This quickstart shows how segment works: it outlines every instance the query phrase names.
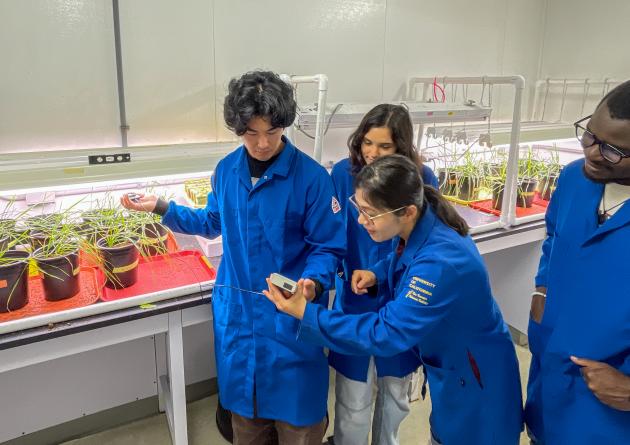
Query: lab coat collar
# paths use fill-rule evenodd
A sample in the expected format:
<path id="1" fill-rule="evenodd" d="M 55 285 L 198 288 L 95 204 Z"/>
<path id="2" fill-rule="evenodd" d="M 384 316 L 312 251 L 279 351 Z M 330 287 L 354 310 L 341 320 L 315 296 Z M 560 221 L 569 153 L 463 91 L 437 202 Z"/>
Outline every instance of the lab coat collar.
<path id="1" fill-rule="evenodd" d="M 580 201 L 582 201 L 581 205 L 586 206 L 587 212 L 591 212 L 591 218 L 588 220 L 593 220 L 594 223 L 589 222 L 588 224 L 593 224 L 593 228 L 589 227 L 588 234 L 589 234 L 583 244 L 587 244 L 595 238 L 602 236 L 602 235 L 630 224 L 630 206 L 627 202 L 618 209 L 611 218 L 606 221 L 601 225 L 597 225 L 597 214 L 604 189 L 603 185 L 589 180 L 587 188 L 586 196 L 580 197 L 578 193 L 574 197 L 574 206 L 580 205 Z"/>
<path id="2" fill-rule="evenodd" d="M 397 263 L 396 269 L 398 270 L 411 264 L 418 251 L 422 248 L 434 227 L 437 218 L 431 206 L 427 203 L 423 216 L 417 221 L 413 230 Z"/>
<path id="3" fill-rule="evenodd" d="M 287 137 L 283 135 L 282 140 L 285 145 L 279 156 L 268 169 L 265 173 L 265 176 L 271 176 L 276 175 L 286 177 L 289 175 L 291 166 L 296 153 L 297 148 L 289 141 Z M 238 172 L 241 180 L 247 187 L 248 189 L 252 188 L 251 178 L 247 158 L 247 152 L 245 146 L 243 144 L 238 148 L 239 152 L 238 157 L 234 165 L 233 170 Z"/>

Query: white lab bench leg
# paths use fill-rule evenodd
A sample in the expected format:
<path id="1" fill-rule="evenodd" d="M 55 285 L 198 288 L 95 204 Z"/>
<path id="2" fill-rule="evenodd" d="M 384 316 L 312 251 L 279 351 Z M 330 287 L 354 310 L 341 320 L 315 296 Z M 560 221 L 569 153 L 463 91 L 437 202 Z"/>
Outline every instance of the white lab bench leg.
<path id="1" fill-rule="evenodd" d="M 181 311 L 168 313 L 168 331 L 166 340 L 168 376 L 162 374 L 159 378 L 159 385 L 162 390 L 162 397 L 171 435 L 173 445 L 187 445 L 187 422 L 185 388 L 183 349 L 183 337 Z"/>

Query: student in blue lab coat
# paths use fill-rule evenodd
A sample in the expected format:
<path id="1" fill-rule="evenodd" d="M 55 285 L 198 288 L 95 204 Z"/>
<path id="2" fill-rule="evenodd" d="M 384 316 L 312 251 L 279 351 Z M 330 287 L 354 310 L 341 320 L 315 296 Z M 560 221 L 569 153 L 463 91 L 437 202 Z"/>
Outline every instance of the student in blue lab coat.
<path id="1" fill-rule="evenodd" d="M 409 392 L 412 374 L 420 364 L 419 357 L 410 350 L 392 357 L 377 357 L 350 355 L 330 350 L 329 363 L 337 371 L 335 387 L 334 445 L 348 445 L 367 444 L 372 423 L 372 444 L 398 445 L 398 431 L 401 423 L 409 412 Z M 356 174 L 366 165 L 383 156 L 397 153 L 410 159 L 420 167 L 424 184 L 437 188 L 437 179 L 430 168 L 423 165 L 413 143 L 413 126 L 407 109 L 400 105 L 380 104 L 369 111 L 348 140 L 350 156 L 333 166 L 332 177 L 339 201 L 345 204 L 354 192 L 353 180 Z M 344 211 L 348 250 L 344 259 L 342 272 L 335 280 L 336 294 L 333 308 L 349 314 L 376 312 L 387 302 L 385 297 L 374 292 L 367 298 L 352 291 L 350 282 L 353 271 L 365 269 L 386 258 L 393 251 L 391 240 L 375 242 L 357 221 L 358 211 L 354 206 L 346 205 Z M 372 422 L 372 401 L 374 380 L 376 380 L 377 391 Z"/>
<path id="2" fill-rule="evenodd" d="M 212 178 L 213 191 L 209 194 L 207 208 L 196 210 L 145 195 L 135 204 L 125 197 L 122 202 L 127 208 L 153 211 L 163 214 L 163 222 L 175 231 L 212 238 L 222 235 L 223 252 L 212 300 L 216 360 L 221 404 L 231 412 L 235 444 L 268 443 L 276 429 L 280 445 L 321 445 L 326 426 L 325 420 L 328 389 L 328 363 L 322 347 L 300 343 L 296 340 L 298 321 L 279 312 L 259 292 L 266 287 L 265 279 L 274 271 L 292 279 L 305 279 L 308 297 L 315 304 L 327 305 L 326 290 L 330 288 L 338 261 L 345 252 L 341 207 L 334 195 L 332 180 L 323 167 L 295 147 L 282 133 L 294 120 L 296 108 L 292 89 L 274 73 L 257 71 L 248 73 L 230 82 L 224 108 L 226 125 L 243 139 L 243 144 L 219 162 Z"/>
<path id="3" fill-rule="evenodd" d="M 535 283 L 537 287 L 533 296 L 528 334 L 532 358 L 525 415 L 529 434 L 535 444 L 614 445 L 630 443 L 630 277 L 628 261 L 630 257 L 630 87 L 629 80 L 615 88 L 600 103 L 593 114 L 575 123 L 576 134 L 584 150 L 585 158 L 567 165 L 563 170 L 546 214 L 547 234 Z"/>
<path id="4" fill-rule="evenodd" d="M 360 212 L 359 221 L 376 242 L 393 238 L 397 247 L 387 259 L 366 270 L 353 271 L 352 287 L 355 294 L 365 294 L 374 284 L 386 289 L 394 298 L 376 313 L 348 314 L 309 303 L 299 288 L 294 296 L 285 295 L 268 281 L 269 290 L 264 293 L 281 310 L 301 320 L 298 338 L 306 344 L 318 344 L 343 353 L 382 356 L 392 356 L 413 348 L 423 363 L 429 385 L 433 410 L 430 419 L 433 444 L 456 445 L 517 445 L 522 427 L 522 411 L 519 372 L 514 348 L 507 327 L 491 294 L 488 276 L 481 257 L 473 241 L 467 234 L 468 228 L 465 222 L 434 188 L 423 186 L 417 167 L 412 161 L 399 154 L 378 159 L 360 171 L 355 180 L 355 202 Z"/>

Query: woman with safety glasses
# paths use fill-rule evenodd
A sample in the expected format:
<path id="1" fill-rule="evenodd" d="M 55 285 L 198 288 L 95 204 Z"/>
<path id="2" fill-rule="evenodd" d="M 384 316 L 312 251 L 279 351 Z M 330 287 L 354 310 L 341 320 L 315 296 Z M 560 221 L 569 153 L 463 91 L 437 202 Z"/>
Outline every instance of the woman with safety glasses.
<path id="1" fill-rule="evenodd" d="M 409 412 L 409 389 L 411 382 L 411 375 L 420 365 L 419 359 L 409 350 L 392 357 L 372 357 L 368 355 L 351 355 L 330 351 L 329 363 L 337 371 L 335 387 L 336 394 L 334 436 L 334 445 L 348 445 L 367 444 L 371 426 L 373 444 L 386 445 L 397 445 L 399 425 Z M 396 153 L 411 159 L 421 170 L 425 184 L 437 187 L 437 179 L 429 167 L 423 166 L 413 144 L 413 126 L 407 109 L 400 105 L 380 104 L 369 111 L 348 140 L 350 156 L 336 164 L 331 173 L 339 201 L 344 205 L 354 193 L 353 181 L 356 174 L 366 165 L 383 156 Z M 349 314 L 376 312 L 385 304 L 387 297 L 373 290 L 367 295 L 358 295 L 352 291 L 350 281 L 353 271 L 366 268 L 387 257 L 392 251 L 391 241 L 374 242 L 357 221 L 357 207 L 345 204 L 344 217 L 346 223 L 347 253 L 342 263 L 342 269 L 336 280 L 336 292 L 334 308 Z M 375 406 L 372 416 L 373 384 L 377 387 Z"/>
<path id="2" fill-rule="evenodd" d="M 280 310 L 301 320 L 298 340 L 327 347 L 341 353 L 391 357 L 411 349 L 423 363 L 431 394 L 432 412 L 430 419 L 432 436 L 429 443 L 448 445 L 517 445 L 522 427 L 521 391 L 517 359 L 508 329 L 492 296 L 487 273 L 482 259 L 468 232 L 467 224 L 434 188 L 424 186 L 416 165 L 404 156 L 393 155 L 381 158 L 366 166 L 357 174 L 354 184 L 356 191 L 353 201 L 360 210 L 358 220 L 376 243 L 391 239 L 396 247 L 389 257 L 366 270 L 354 270 L 351 281 L 353 293 L 365 296 L 375 285 L 391 299 L 377 312 L 349 314 L 308 303 L 302 293 L 301 281 L 294 296 L 284 293 L 267 280 L 270 288 L 264 293 Z"/>

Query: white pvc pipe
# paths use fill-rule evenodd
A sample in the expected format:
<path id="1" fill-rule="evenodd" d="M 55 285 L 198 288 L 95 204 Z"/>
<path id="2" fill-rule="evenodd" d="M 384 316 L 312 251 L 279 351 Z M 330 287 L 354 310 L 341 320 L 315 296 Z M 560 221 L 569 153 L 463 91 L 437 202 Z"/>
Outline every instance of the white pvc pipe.
<path id="1" fill-rule="evenodd" d="M 314 146 L 314 152 L 313 156 L 316 161 L 321 163 L 323 148 L 324 125 L 326 109 L 326 103 L 328 84 L 328 77 L 324 74 L 315 74 L 317 75 L 303 76 L 295 76 L 281 75 L 281 77 L 284 81 L 292 84 L 307 83 L 317 83 L 318 85 L 317 117 L 316 124 Z M 291 127 L 291 135 L 293 135 L 293 130 Z"/>
<path id="2" fill-rule="evenodd" d="M 443 84 L 449 83 L 456 84 L 477 84 L 488 85 L 495 84 L 514 85 L 515 89 L 514 106 L 512 120 L 512 129 L 510 139 L 509 155 L 507 168 L 505 189 L 508 193 L 503 192 L 502 205 L 502 209 L 508 209 L 501 212 L 500 222 L 503 227 L 508 227 L 515 222 L 515 210 L 516 176 L 518 172 L 518 158 L 521 117 L 522 96 L 525 85 L 525 80 L 523 76 L 519 75 L 514 75 L 510 76 L 492 76 L 470 77 L 440 77 Z M 408 92 L 411 93 L 416 84 L 424 84 L 423 98 L 424 98 L 427 87 L 434 82 L 435 77 L 413 77 L 409 79 Z"/>
<path id="3" fill-rule="evenodd" d="M 541 213 L 537 214 L 529 215 L 517 218 L 516 219 L 514 225 L 518 225 L 540 220 L 544 219 L 545 215 L 544 213 Z"/>
<path id="4" fill-rule="evenodd" d="M 470 227 L 469 232 L 470 235 L 486 232 L 491 231 L 489 230 L 499 229 L 503 228 L 499 220 L 495 222 L 486 224 L 474 227 Z"/>

